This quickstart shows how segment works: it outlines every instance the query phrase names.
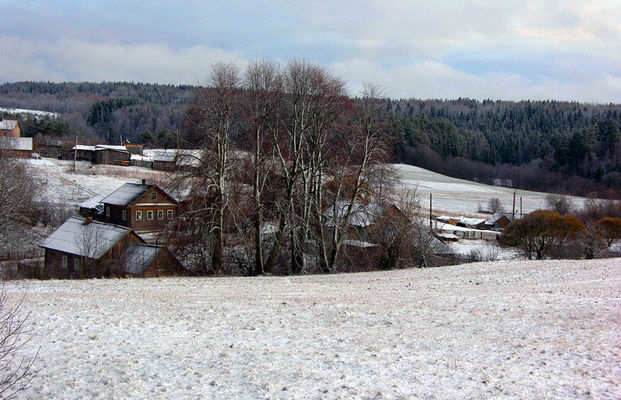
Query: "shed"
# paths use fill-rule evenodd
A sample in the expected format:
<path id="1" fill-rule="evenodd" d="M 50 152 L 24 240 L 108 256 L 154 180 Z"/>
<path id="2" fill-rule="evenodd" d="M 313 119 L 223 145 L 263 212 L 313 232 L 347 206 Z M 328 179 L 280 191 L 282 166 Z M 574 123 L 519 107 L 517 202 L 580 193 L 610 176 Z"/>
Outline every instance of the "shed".
<path id="1" fill-rule="evenodd" d="M 28 158 L 31 156 L 33 149 L 33 139 L 29 137 L 0 137 L 0 150 L 2 153 L 13 157 Z"/>

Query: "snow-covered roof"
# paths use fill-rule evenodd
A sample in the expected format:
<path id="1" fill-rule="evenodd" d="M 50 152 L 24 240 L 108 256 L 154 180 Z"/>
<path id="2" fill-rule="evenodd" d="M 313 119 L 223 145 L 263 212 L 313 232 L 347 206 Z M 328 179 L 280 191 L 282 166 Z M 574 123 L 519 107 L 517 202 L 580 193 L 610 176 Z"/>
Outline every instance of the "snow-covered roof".
<path id="1" fill-rule="evenodd" d="M 7 150 L 33 151 L 33 138 L 29 137 L 0 137 L 0 148 Z"/>
<path id="2" fill-rule="evenodd" d="M 440 238 L 451 240 L 458 240 L 459 238 L 459 237 L 451 233 L 445 232 L 441 232 L 436 235 Z"/>
<path id="3" fill-rule="evenodd" d="M 382 209 L 380 205 L 373 203 L 367 204 L 365 205 L 359 202 L 355 202 L 352 208 L 349 224 L 350 226 L 361 227 L 366 227 L 373 224 L 378 217 L 382 214 Z M 347 212 L 350 202 L 343 200 L 339 200 L 333 207 L 329 207 L 324 214 L 328 219 L 328 226 L 334 226 L 335 224 L 334 220 L 344 218 Z"/>
<path id="4" fill-rule="evenodd" d="M 71 150 L 86 151 L 95 151 L 95 146 L 83 145 L 75 145 L 77 146 L 73 146 Z"/>
<path id="5" fill-rule="evenodd" d="M 446 232 L 453 232 L 460 231 L 467 232 L 471 231 L 489 233 L 498 234 L 498 232 L 490 230 L 484 230 L 465 227 L 450 224 L 446 223 L 439 223 L 436 225 L 434 225 L 434 229 L 441 232 L 443 231 Z"/>
<path id="6" fill-rule="evenodd" d="M 129 233 L 131 232 L 131 228 L 115 225 L 92 221 L 87 223 L 86 219 L 78 217 L 71 217 L 49 236 L 43 242 L 40 246 L 44 248 L 60 251 L 71 254 L 98 259 Z"/>
<path id="7" fill-rule="evenodd" d="M 94 147 L 97 148 L 94 150 L 101 150 L 105 149 L 112 150 L 127 152 L 127 150 L 125 146 L 119 145 L 102 145 L 98 144 Z"/>
<path id="8" fill-rule="evenodd" d="M 487 221 L 486 219 L 485 225 L 487 225 L 491 226 L 495 225 L 497 221 L 501 219 L 504 215 L 500 213 L 494 213 Z"/>
<path id="9" fill-rule="evenodd" d="M 96 145 L 77 145 L 72 147 L 72 150 L 85 151 L 100 151 L 105 149 L 117 151 L 127 152 L 126 148 L 125 146 L 113 145 L 104 145 L 98 144 Z"/>
<path id="10" fill-rule="evenodd" d="M 121 206 L 125 206 L 131 203 L 141 195 L 154 186 L 152 185 L 147 185 L 131 183 L 126 183 L 118 189 L 103 199 L 102 202 L 108 204 Z"/>
<path id="11" fill-rule="evenodd" d="M 466 225 L 471 226 L 475 226 L 486 222 L 486 220 L 484 219 L 476 218 L 460 217 L 457 222 Z"/>
<path id="12" fill-rule="evenodd" d="M 136 244 L 127 250 L 126 256 L 125 271 L 130 274 L 135 275 L 140 275 L 144 273 L 146 269 L 155 259 L 162 249 L 161 246 L 142 244 Z"/>
<path id="13" fill-rule="evenodd" d="M 355 247 L 364 248 L 376 247 L 379 245 L 372 243 L 363 241 L 355 240 L 344 240 L 342 244 L 347 245 Z"/>
<path id="14" fill-rule="evenodd" d="M 15 120 L 0 120 L 0 130 L 12 130 L 16 127 L 17 123 L 17 121 Z"/>
<path id="15" fill-rule="evenodd" d="M 99 204 L 101 204 L 104 197 L 103 195 L 97 195 L 79 204 L 79 207 L 82 208 L 92 209 L 96 208 Z"/>

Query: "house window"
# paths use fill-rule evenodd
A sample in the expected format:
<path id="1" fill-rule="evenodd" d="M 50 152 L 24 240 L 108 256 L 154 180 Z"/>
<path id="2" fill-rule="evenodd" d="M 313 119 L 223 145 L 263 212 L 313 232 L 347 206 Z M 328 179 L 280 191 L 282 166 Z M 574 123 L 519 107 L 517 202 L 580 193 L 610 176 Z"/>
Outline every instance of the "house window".
<path id="1" fill-rule="evenodd" d="M 65 255 L 63 255 L 62 258 L 62 264 L 63 268 L 68 268 L 68 257 Z"/>
<path id="2" fill-rule="evenodd" d="M 155 192 L 153 192 L 151 196 L 152 201 L 153 200 L 156 200 L 157 198 L 157 193 Z"/>
<path id="3" fill-rule="evenodd" d="M 164 218 L 164 211 L 162 210 L 158 210 L 157 213 L 157 219 L 159 220 L 163 220 Z"/>
<path id="4" fill-rule="evenodd" d="M 126 220 L 126 210 L 122 210 L 122 219 L 125 220 Z"/>
<path id="5" fill-rule="evenodd" d="M 74 258 L 74 271 L 79 271 L 80 269 L 80 259 L 78 258 Z"/>
<path id="6" fill-rule="evenodd" d="M 138 221 L 142 220 L 142 211 L 136 211 L 135 216 L 135 220 Z"/>
<path id="7" fill-rule="evenodd" d="M 147 213 L 147 220 L 153 220 L 153 212 L 152 210 L 148 210 Z"/>
<path id="8" fill-rule="evenodd" d="M 167 219 L 172 219 L 174 215 L 173 212 L 173 210 L 167 210 Z"/>
<path id="9" fill-rule="evenodd" d="M 106 206 L 106 217 L 108 217 L 109 219 L 110 215 L 110 207 L 108 206 Z"/>

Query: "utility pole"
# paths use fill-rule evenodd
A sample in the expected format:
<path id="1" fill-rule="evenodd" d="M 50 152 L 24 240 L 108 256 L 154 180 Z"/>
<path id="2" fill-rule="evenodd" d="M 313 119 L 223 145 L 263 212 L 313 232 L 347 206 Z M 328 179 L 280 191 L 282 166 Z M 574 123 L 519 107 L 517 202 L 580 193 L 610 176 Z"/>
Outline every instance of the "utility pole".
<path id="1" fill-rule="evenodd" d="M 514 191 L 513 196 L 512 216 L 512 220 L 515 220 L 515 216 L 516 198 L 516 191 Z"/>
<path id="2" fill-rule="evenodd" d="M 430 193 L 429 202 L 430 206 L 429 207 L 429 218 L 430 230 L 434 229 L 433 228 L 432 219 L 432 193 Z"/>
<path id="3" fill-rule="evenodd" d="M 78 138 L 76 134 L 74 150 L 74 156 L 73 171 L 75 174 L 76 168 L 77 154 Z"/>
<path id="4" fill-rule="evenodd" d="M 522 204 L 523 206 L 522 202 L 522 198 L 523 199 L 521 195 L 520 200 L 520 218 L 523 218 L 523 211 Z"/>

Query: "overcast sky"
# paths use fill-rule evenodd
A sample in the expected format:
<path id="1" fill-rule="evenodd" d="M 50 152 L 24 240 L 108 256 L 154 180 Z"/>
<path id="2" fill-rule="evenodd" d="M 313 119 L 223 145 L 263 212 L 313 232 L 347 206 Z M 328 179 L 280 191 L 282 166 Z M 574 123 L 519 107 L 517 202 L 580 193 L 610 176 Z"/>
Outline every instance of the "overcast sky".
<path id="1" fill-rule="evenodd" d="M 621 103 L 621 0 L 563 1 L 499 0 L 439 1 L 390 0 L 376 1 L 345 0 L 337 2 L 324 0 L 290 1 L 250 1 L 100 0 L 78 1 L 0 0 L 0 82 L 30 80 L 71 81 L 130 81 L 195 84 L 205 81 L 209 64 L 217 60 L 237 61 L 241 64 L 258 57 L 284 62 L 294 58 L 302 58 L 324 65 L 345 80 L 350 94 L 356 95 L 363 82 L 375 82 L 391 97 L 437 98 L 550 99 Z"/>

